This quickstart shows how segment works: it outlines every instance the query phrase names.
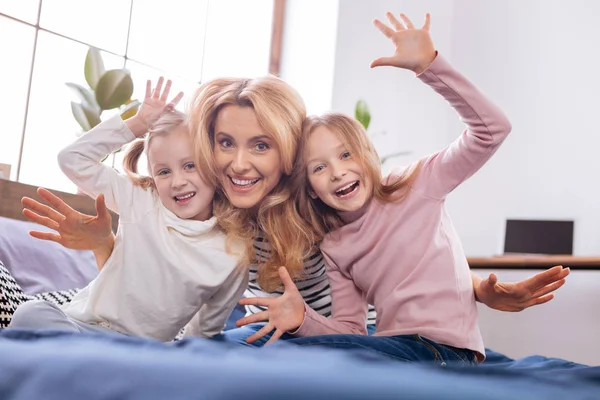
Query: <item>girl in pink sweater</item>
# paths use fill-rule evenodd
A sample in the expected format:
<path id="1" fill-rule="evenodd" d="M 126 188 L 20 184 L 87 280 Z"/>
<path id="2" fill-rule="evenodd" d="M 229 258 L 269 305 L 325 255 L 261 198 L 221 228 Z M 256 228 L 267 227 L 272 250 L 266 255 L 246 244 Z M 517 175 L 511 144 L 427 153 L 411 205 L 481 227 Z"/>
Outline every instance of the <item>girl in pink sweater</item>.
<path id="1" fill-rule="evenodd" d="M 409 19 L 401 14 L 402 23 L 388 13 L 393 29 L 379 21 L 374 21 L 380 31 L 392 41 L 396 49 L 394 55 L 375 60 L 371 66 L 391 66 L 414 71 L 419 79 L 447 100 L 466 124 L 466 130 L 448 147 L 404 169 L 398 169 L 382 180 L 379 159 L 364 129 L 356 120 L 342 114 L 330 114 L 306 119 L 294 177 L 298 188 L 298 206 L 314 228 L 317 239 L 322 239 L 321 250 L 326 260 L 332 298 L 332 318 L 325 318 L 303 304 L 302 298 L 296 295 L 284 269 L 281 275 L 287 290 L 275 307 L 270 303 L 269 320 L 277 330 L 287 330 L 304 337 L 287 342 L 302 345 L 321 345 L 338 348 L 367 349 L 401 360 L 476 363 L 484 359 L 485 351 L 477 320 L 476 300 L 471 273 L 459 238 L 445 209 L 445 198 L 455 188 L 471 176 L 489 160 L 509 134 L 511 126 L 505 115 L 473 85 L 436 52 L 429 34 L 429 14 L 422 29 L 415 29 Z M 368 304 L 373 304 L 377 312 L 377 330 L 374 336 L 366 336 L 365 324 Z M 548 285 L 537 296 L 547 301 L 558 285 Z M 553 273 L 559 282 L 569 272 L 557 266 Z M 261 299 L 244 299 L 244 304 L 259 304 Z"/>

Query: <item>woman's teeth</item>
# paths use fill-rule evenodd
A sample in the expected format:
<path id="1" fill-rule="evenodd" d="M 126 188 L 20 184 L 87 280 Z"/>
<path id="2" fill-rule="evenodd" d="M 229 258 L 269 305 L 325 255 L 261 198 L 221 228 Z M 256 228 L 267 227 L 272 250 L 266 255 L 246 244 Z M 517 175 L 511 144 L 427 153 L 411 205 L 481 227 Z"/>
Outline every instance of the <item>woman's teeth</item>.
<path id="1" fill-rule="evenodd" d="M 243 180 L 232 178 L 230 178 L 234 185 L 239 186 L 243 186 L 247 187 L 252 185 L 258 182 L 259 180 L 260 179 L 247 180 Z"/>

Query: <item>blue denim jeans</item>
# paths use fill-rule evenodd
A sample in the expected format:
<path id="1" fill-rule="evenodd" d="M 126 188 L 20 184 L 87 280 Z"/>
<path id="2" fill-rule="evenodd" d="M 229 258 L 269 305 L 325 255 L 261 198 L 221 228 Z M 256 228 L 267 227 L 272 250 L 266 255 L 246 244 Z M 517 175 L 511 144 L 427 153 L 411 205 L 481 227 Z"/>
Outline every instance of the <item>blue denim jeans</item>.
<path id="1" fill-rule="evenodd" d="M 260 323 L 246 325 L 244 327 L 227 330 L 212 338 L 214 340 L 222 341 L 256 347 L 262 347 L 270 339 L 272 332 L 251 344 L 246 344 L 246 339 L 253 334 L 259 331 L 265 324 Z M 301 338 L 288 334 L 283 334 L 279 340 L 287 341 Z M 370 336 L 375 332 L 375 325 L 367 325 L 367 331 Z"/>
<path id="2" fill-rule="evenodd" d="M 470 350 L 440 344 L 419 335 L 378 336 L 346 335 L 337 334 L 297 338 L 286 341 L 285 345 L 295 345 L 304 347 L 311 346 L 317 346 L 331 348 L 372 352 L 385 357 L 406 362 L 432 362 L 444 366 L 448 363 L 468 365 L 477 365 L 476 353 Z"/>

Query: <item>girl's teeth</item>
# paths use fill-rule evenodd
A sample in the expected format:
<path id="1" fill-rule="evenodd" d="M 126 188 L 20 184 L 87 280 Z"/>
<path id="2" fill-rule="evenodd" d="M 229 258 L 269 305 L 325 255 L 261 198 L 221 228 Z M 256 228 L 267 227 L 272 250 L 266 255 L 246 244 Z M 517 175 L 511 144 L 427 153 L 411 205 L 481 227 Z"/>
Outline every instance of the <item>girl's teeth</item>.
<path id="1" fill-rule="evenodd" d="M 347 185 L 337 190 L 336 193 L 339 193 L 349 188 L 357 182 L 352 182 Z"/>
<path id="2" fill-rule="evenodd" d="M 182 196 L 176 196 L 176 199 L 179 200 L 184 200 L 192 197 L 196 194 L 194 193 L 189 193 L 189 194 Z"/>

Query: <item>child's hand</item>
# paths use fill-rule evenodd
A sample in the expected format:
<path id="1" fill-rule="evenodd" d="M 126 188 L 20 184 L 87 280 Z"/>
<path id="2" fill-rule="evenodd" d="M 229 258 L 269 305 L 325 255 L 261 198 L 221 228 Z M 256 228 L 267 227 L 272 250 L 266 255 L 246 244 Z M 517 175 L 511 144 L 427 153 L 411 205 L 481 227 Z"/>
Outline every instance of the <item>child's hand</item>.
<path id="1" fill-rule="evenodd" d="M 371 63 L 371 68 L 379 66 L 392 66 L 411 70 L 418 74 L 424 71 L 436 57 L 436 52 L 429 33 L 430 23 L 430 15 L 426 13 L 425 23 L 421 29 L 416 29 L 408 17 L 404 14 L 400 14 L 401 22 L 396 19 L 392 13 L 388 12 L 386 15 L 390 22 L 394 26 L 394 30 L 379 20 L 374 21 L 375 26 L 386 36 L 392 41 L 396 48 L 393 56 L 378 58 Z"/>
<path id="2" fill-rule="evenodd" d="M 537 274 L 525 280 L 514 283 L 499 283 L 496 275 L 492 274 L 481 282 L 475 290 L 476 299 L 491 308 L 502 311 L 521 311 L 529 307 L 545 303 L 553 299 L 555 294 L 551 294 L 563 285 L 566 277 L 570 272 L 569 268 L 563 269 L 563 266 L 556 266 L 543 272 Z"/>
<path id="3" fill-rule="evenodd" d="M 269 309 L 241 319 L 236 322 L 236 326 L 243 326 L 252 323 L 264 321 L 268 321 L 264 327 L 247 339 L 247 343 L 251 343 L 263 337 L 275 329 L 275 331 L 266 344 L 276 341 L 286 332 L 298 329 L 304 321 L 304 300 L 295 285 L 285 267 L 279 267 L 279 274 L 284 285 L 284 294 L 276 298 L 245 298 L 238 302 L 242 305 L 250 305 L 261 306 Z"/>
<path id="4" fill-rule="evenodd" d="M 95 250 L 103 246 L 107 241 L 112 242 L 111 216 L 105 205 L 103 195 L 99 196 L 96 200 L 97 216 L 90 216 L 76 211 L 59 198 L 47 190 L 39 187 L 38 194 L 51 205 L 49 206 L 41 203 L 33 199 L 25 197 L 21 200 L 24 207 L 23 214 L 26 218 L 56 231 L 57 233 L 36 231 L 30 231 L 30 235 L 38 239 L 54 241 L 61 244 L 67 248 L 78 250 Z"/>
<path id="5" fill-rule="evenodd" d="M 181 92 L 168 103 L 167 102 L 168 96 L 172 85 L 172 81 L 168 80 L 163 91 L 162 88 L 164 78 L 160 77 L 154 90 L 152 90 L 151 81 L 147 80 L 145 98 L 136 115 L 126 121 L 126 123 L 135 136 L 139 137 L 145 134 L 158 119 L 164 114 L 174 109 L 179 102 L 183 97 L 183 92 Z"/>

